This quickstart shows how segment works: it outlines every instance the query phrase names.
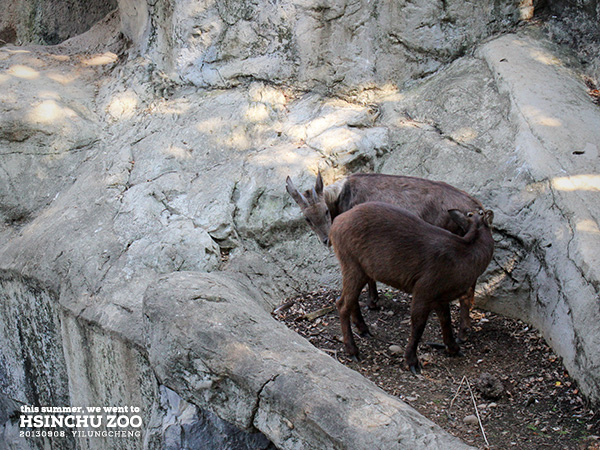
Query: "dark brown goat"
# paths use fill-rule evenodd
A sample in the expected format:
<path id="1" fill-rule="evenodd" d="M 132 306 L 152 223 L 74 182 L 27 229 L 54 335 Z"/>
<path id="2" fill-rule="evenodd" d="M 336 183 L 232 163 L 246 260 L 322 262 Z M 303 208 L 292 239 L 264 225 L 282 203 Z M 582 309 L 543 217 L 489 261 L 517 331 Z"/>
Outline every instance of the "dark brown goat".
<path id="1" fill-rule="evenodd" d="M 370 280 L 375 280 L 412 294 L 411 315 L 412 331 L 405 353 L 406 363 L 413 373 L 421 371 L 417 355 L 417 347 L 431 311 L 435 310 L 439 318 L 444 344 L 451 355 L 459 354 L 459 346 L 454 338 L 451 325 L 449 302 L 469 291 L 486 268 L 492 258 L 494 243 L 488 228 L 494 212 L 479 209 L 465 213 L 455 209 L 448 211 L 449 218 L 464 232 L 461 236 L 430 224 L 405 209 L 381 202 L 366 202 L 338 216 L 332 224 L 329 236 L 340 265 L 343 279 L 342 295 L 337 301 L 345 349 L 349 355 L 357 357 L 358 351 L 350 327 L 350 317 L 361 334 L 368 334 L 368 328 L 362 316 L 358 302 L 358 298 L 363 287 Z"/>
<path id="2" fill-rule="evenodd" d="M 378 174 L 354 174 L 325 188 L 319 172 L 314 188 L 301 194 L 295 187 L 289 177 L 286 180 L 288 192 L 300 207 L 309 225 L 325 245 L 329 245 L 329 230 L 335 217 L 359 204 L 370 201 L 379 201 L 402 207 L 412 212 L 430 224 L 443 228 L 460 235 L 465 234 L 450 217 L 447 210 L 458 209 L 464 213 L 476 210 L 484 210 L 480 202 L 463 191 L 443 182 L 434 181 L 415 177 Z M 458 335 L 459 341 L 465 341 L 471 326 L 469 314 L 474 300 L 474 286 L 460 300 L 460 323 Z M 378 297 L 376 283 L 372 280 L 368 281 L 368 307 L 374 309 Z"/>

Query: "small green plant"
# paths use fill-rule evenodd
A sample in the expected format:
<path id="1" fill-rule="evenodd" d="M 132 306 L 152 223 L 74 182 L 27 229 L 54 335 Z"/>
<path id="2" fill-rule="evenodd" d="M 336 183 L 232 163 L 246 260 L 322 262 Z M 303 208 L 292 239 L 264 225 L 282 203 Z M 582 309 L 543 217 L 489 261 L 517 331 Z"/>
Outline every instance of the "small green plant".
<path id="1" fill-rule="evenodd" d="M 394 297 L 394 293 L 390 291 L 386 291 L 382 292 L 383 296 L 388 300 L 392 300 Z"/>
<path id="2" fill-rule="evenodd" d="M 530 430 L 536 434 L 536 435 L 544 437 L 548 437 L 549 436 L 545 433 L 539 430 L 537 426 L 533 424 L 528 424 L 527 427 Z"/>

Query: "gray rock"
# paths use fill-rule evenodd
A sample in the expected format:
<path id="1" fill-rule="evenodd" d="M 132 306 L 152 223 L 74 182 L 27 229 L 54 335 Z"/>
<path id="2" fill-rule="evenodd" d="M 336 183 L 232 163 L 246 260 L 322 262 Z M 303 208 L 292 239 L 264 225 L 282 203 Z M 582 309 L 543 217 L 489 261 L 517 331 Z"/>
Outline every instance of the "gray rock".
<path id="1" fill-rule="evenodd" d="M 302 443 L 310 448 L 335 448 L 341 445 L 358 449 L 373 445 L 383 448 L 398 448 L 398 442 L 409 442 L 417 448 L 431 447 L 460 448 L 466 447 L 401 402 L 385 394 L 357 373 L 342 366 L 324 353 L 316 351 L 308 342 L 279 323 L 269 320 L 270 315 L 256 304 L 245 286 L 230 274 L 181 272 L 161 278 L 148 290 L 144 303 L 144 313 L 151 331 L 148 344 L 149 357 L 159 381 L 200 407 L 210 409 L 226 420 L 244 429 L 258 428 L 265 433 L 278 448 L 293 448 Z"/>
<path id="2" fill-rule="evenodd" d="M 393 354 L 401 354 L 403 351 L 402 347 L 401 347 L 397 345 L 392 345 L 390 346 L 389 347 L 389 351 Z"/>
<path id="3" fill-rule="evenodd" d="M 469 415 L 463 418 L 463 422 L 468 425 L 477 425 L 479 422 L 478 418 L 474 415 Z"/>
<path id="4" fill-rule="evenodd" d="M 188 0 L 180 0 L 174 8 L 133 7 L 130 1 L 120 1 L 125 13 L 121 16 L 128 35 L 138 47 L 145 50 L 150 42 L 149 52 L 163 70 L 174 78 L 203 87 L 230 87 L 239 85 L 249 78 L 283 84 L 291 82 L 305 88 L 355 90 L 357 86 L 372 88 L 392 82 L 400 86 L 413 79 L 431 74 L 491 33 L 516 23 L 519 18 L 518 2 L 510 1 L 502 3 L 487 1 L 467 6 L 457 1 L 449 1 L 442 4 L 420 1 L 409 4 L 382 4 L 363 1 L 354 4 L 343 0 L 324 6 L 317 1 L 268 3 L 236 2 L 217 2 L 208 7 L 201 7 Z"/>
<path id="5" fill-rule="evenodd" d="M 598 223 L 600 209 L 594 200 L 598 187 L 598 178 L 593 167 L 597 164 L 598 146 L 597 140 L 600 111 L 591 101 L 582 82 L 577 79 L 571 69 L 563 65 L 555 48 L 545 42 L 522 36 L 508 35 L 482 46 L 481 53 L 497 77 L 500 90 L 508 93 L 511 100 L 511 117 L 517 128 L 515 143 L 520 171 L 527 174 L 529 181 L 523 188 L 525 198 L 530 197 L 533 201 L 524 207 L 518 215 L 522 220 L 506 221 L 507 234 L 519 237 L 532 252 L 522 263 L 532 275 L 528 280 L 530 290 L 524 311 L 518 315 L 536 326 L 561 356 L 566 367 L 582 384 L 585 391 L 591 393 L 596 390 L 595 371 L 581 356 L 594 354 L 592 348 L 600 335 L 594 324 L 598 313 L 596 281 L 598 277 Z M 516 316 L 515 304 L 509 305 L 501 300 L 496 308 Z M 520 70 L 507 69 L 503 60 L 510 61 Z M 536 83 L 543 80 L 543 87 Z"/>
<path id="6" fill-rule="evenodd" d="M 7 4 L 0 19 L 0 37 L 2 44 L 9 43 L 31 43 L 52 45 L 60 43 L 69 38 L 85 32 L 117 7 L 118 0 L 100 1 L 93 1 L 84 3 L 55 1 L 42 3 L 30 0 L 16 0 Z"/>
<path id="7" fill-rule="evenodd" d="M 175 392 L 163 386 L 160 386 L 160 409 L 161 413 L 156 416 L 151 426 L 158 441 L 163 443 L 161 448 L 176 450 L 184 448 L 195 448 L 199 449 L 208 448 L 262 450 L 274 448 L 265 436 L 258 432 L 248 433 L 229 424 L 208 411 L 203 411 L 179 397 Z M 144 444 L 146 448 L 152 446 L 153 441 L 152 434 L 146 437 Z"/>

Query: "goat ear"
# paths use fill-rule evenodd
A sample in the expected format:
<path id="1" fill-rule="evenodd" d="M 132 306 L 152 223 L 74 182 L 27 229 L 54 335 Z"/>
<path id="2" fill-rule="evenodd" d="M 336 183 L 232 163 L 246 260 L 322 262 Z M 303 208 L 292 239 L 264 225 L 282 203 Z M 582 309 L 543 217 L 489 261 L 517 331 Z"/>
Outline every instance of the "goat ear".
<path id="1" fill-rule="evenodd" d="M 492 228 L 492 225 L 494 217 L 494 213 L 492 210 L 488 210 L 485 212 L 484 219 L 484 220 L 488 227 Z"/>
<path id="2" fill-rule="evenodd" d="M 321 195 L 323 192 L 323 182 L 320 170 L 319 169 L 315 185 L 315 190 L 317 195 Z"/>
<path id="3" fill-rule="evenodd" d="M 468 230 L 469 226 L 469 221 L 466 216 L 463 212 L 457 209 L 450 209 L 452 210 L 448 210 L 448 212 L 451 218 L 462 230 L 465 234 Z"/>
<path id="4" fill-rule="evenodd" d="M 305 208 L 308 204 L 306 200 L 302 194 L 297 190 L 289 176 L 286 179 L 286 189 L 287 191 L 294 200 L 301 208 Z"/>

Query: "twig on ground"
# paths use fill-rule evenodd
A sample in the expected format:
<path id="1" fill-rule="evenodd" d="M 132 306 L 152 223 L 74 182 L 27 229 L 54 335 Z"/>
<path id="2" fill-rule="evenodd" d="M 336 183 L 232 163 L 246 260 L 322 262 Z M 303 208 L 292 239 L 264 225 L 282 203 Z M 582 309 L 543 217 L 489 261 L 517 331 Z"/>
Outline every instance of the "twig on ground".
<path id="1" fill-rule="evenodd" d="M 327 314 L 335 309 L 335 306 L 330 306 L 308 313 L 303 316 L 304 318 L 310 321 L 314 321 L 314 320 Z"/>
<path id="2" fill-rule="evenodd" d="M 489 442 L 488 442 L 482 422 L 479 413 L 475 398 L 470 384 L 468 380 L 465 375 L 466 382 L 471 396 L 471 397 L 475 410 L 479 425 L 482 432 L 483 437 L 487 447 L 489 448 L 490 446 Z"/>
<path id="3" fill-rule="evenodd" d="M 290 300 L 292 301 L 288 301 L 282 304 L 275 309 L 273 310 L 273 314 L 277 314 L 282 312 L 290 308 L 295 304 L 295 300 Z"/>
<path id="4" fill-rule="evenodd" d="M 332 350 L 333 349 L 318 348 L 322 351 L 333 354 L 335 359 L 337 359 L 338 351 L 334 349 Z"/>
<path id="5" fill-rule="evenodd" d="M 459 393 L 466 378 L 466 376 L 463 376 L 463 377 L 458 388 L 456 393 L 451 401 L 448 409 L 450 410 L 452 408 L 453 404 L 457 397 Z"/>
<path id="6" fill-rule="evenodd" d="M 487 439 L 483 425 L 481 419 L 473 392 L 467 376 L 463 376 L 461 380 L 460 384 L 455 394 L 450 403 L 448 410 L 449 413 L 458 395 L 465 381 L 470 393 L 470 394 L 475 410 L 477 419 L 487 448 L 491 447 Z"/>

